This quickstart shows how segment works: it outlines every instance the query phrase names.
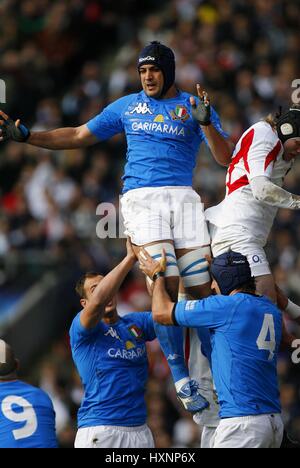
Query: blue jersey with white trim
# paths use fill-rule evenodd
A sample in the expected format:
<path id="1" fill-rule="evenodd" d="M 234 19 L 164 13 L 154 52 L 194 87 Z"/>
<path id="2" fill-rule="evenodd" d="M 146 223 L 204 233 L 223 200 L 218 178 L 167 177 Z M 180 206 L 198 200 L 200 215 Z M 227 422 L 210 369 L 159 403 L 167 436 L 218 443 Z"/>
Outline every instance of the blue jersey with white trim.
<path id="1" fill-rule="evenodd" d="M 132 313 L 119 318 L 118 322 L 110 326 L 101 321 L 94 329 L 85 329 L 80 322 L 80 313 L 75 317 L 70 330 L 71 345 L 73 358 L 82 381 L 85 393 L 78 415 L 78 428 L 102 425 L 124 426 L 126 427 L 143 425 L 146 421 L 146 406 L 144 398 L 148 372 L 148 364 L 146 346 L 145 342 L 156 339 L 151 312 L 143 313 Z"/>
<path id="2" fill-rule="evenodd" d="M 57 443 L 55 431 L 55 414 L 51 400 L 45 392 L 26 383 L 16 380 L 17 381 L 0 382 L 0 448 L 57 448 Z"/>
<path id="3" fill-rule="evenodd" d="M 282 330 L 282 315 L 279 310 L 268 298 L 239 293 L 232 296 L 212 296 L 204 300 L 181 302 L 176 305 L 175 318 L 180 326 L 193 327 L 203 327 L 210 330 L 212 350 L 211 358 L 212 372 L 221 408 L 220 417 L 227 418 L 276 413 L 280 413 L 281 409 L 277 376 L 277 356 L 281 340 Z"/>
<path id="4" fill-rule="evenodd" d="M 121 132 L 125 132 L 127 141 L 127 162 L 123 178 L 124 182 L 124 193 L 133 189 L 149 187 L 176 186 L 192 186 L 193 171 L 196 164 L 196 159 L 200 144 L 207 140 L 197 121 L 192 118 L 190 99 L 191 94 L 179 91 L 177 96 L 173 98 L 160 100 L 148 97 L 143 91 L 137 94 L 132 94 L 119 99 L 105 108 L 102 112 L 88 122 L 86 127 L 100 140 L 105 140 Z M 224 137 L 228 136 L 221 128 L 220 120 L 216 112 L 212 109 L 212 124 Z"/>

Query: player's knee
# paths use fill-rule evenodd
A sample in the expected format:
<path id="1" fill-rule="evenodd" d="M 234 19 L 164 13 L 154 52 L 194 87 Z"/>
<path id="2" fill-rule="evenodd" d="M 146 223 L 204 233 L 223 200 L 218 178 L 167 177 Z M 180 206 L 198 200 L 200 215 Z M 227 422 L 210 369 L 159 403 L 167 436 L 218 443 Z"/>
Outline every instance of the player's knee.
<path id="1" fill-rule="evenodd" d="M 166 268 L 165 277 L 179 277 L 179 272 L 175 250 L 173 244 L 166 242 L 163 242 L 144 247 L 145 249 L 151 256 L 155 260 L 159 261 L 162 257 L 163 249 L 166 254 L 167 263 Z"/>
<path id="2" fill-rule="evenodd" d="M 209 264 L 206 256 L 211 256 L 211 251 L 209 246 L 205 247 L 202 247 L 196 250 L 194 250 L 182 256 L 178 261 L 178 265 L 181 277 L 183 281 L 184 287 L 192 293 L 196 293 L 197 288 L 202 287 L 207 287 L 210 282 Z"/>

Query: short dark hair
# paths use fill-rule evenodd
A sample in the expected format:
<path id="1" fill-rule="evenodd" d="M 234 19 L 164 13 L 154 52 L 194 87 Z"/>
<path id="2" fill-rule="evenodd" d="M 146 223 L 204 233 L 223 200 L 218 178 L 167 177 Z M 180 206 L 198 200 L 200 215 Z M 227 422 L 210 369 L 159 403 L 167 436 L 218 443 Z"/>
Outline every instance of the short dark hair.
<path id="1" fill-rule="evenodd" d="M 80 299 L 86 299 L 85 283 L 87 279 L 93 278 L 99 276 L 105 276 L 100 273 L 95 271 L 90 271 L 81 276 L 77 282 L 75 288 L 76 293 L 79 295 Z"/>

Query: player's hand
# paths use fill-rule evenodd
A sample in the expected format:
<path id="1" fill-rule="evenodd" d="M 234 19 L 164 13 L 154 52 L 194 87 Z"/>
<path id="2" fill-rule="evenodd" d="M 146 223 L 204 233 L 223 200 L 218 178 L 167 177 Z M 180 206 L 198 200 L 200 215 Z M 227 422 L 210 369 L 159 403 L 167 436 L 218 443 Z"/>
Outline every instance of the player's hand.
<path id="1" fill-rule="evenodd" d="M 18 142 L 26 142 L 30 135 L 30 131 L 26 126 L 21 123 L 19 119 L 15 122 L 7 115 L 2 111 L 0 109 L 0 141 L 12 140 Z"/>
<path id="2" fill-rule="evenodd" d="M 127 258 L 128 258 L 134 262 L 138 261 L 136 260 L 138 259 L 133 247 L 131 239 L 128 236 L 126 244 L 127 254 Z"/>
<path id="3" fill-rule="evenodd" d="M 202 126 L 207 126 L 211 124 L 211 111 L 210 100 L 206 91 L 202 90 L 200 84 L 197 84 L 197 92 L 199 99 L 198 106 L 194 97 L 190 97 L 190 101 L 192 108 L 192 117 Z"/>
<path id="4" fill-rule="evenodd" d="M 153 259 L 147 251 L 143 248 L 141 248 L 139 255 L 139 260 L 140 268 L 146 276 L 148 276 L 152 281 L 155 274 L 160 272 L 164 273 L 166 270 L 166 254 L 164 250 L 163 250 L 161 259 L 159 262 Z"/>

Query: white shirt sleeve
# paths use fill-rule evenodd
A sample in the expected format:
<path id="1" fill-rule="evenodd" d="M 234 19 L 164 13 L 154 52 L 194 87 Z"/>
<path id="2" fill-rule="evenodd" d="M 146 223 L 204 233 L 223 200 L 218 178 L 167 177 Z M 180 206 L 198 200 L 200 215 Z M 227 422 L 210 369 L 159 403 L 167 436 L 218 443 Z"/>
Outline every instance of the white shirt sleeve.
<path id="1" fill-rule="evenodd" d="M 250 184 L 253 195 L 256 200 L 275 207 L 282 208 L 286 208 L 295 210 L 300 209 L 300 196 L 294 195 L 285 190 L 278 186 L 272 183 L 269 178 L 262 176 L 253 178 L 250 182 Z"/>

